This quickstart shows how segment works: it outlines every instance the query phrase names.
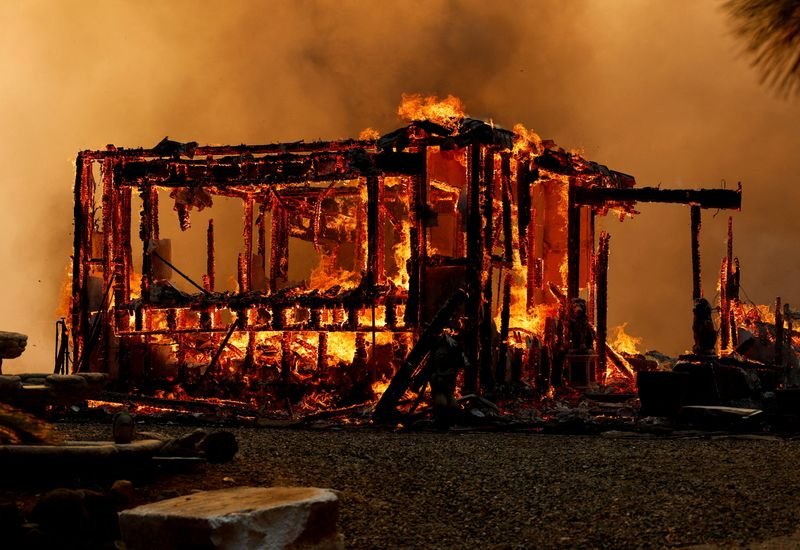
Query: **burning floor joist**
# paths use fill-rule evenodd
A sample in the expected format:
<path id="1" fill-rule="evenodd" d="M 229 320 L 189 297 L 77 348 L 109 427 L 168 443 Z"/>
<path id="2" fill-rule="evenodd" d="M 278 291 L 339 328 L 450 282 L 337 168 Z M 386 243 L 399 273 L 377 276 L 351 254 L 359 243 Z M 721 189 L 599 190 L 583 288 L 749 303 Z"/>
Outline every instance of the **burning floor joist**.
<path id="1" fill-rule="evenodd" d="M 675 405 L 733 405 L 743 392 L 723 398 L 717 379 L 724 368 L 759 375 L 762 390 L 775 391 L 788 384 L 794 355 L 792 311 L 779 309 L 765 330 L 762 310 L 743 303 L 738 296 L 739 263 L 733 255 L 732 228 L 720 278 L 719 333 L 709 303 L 702 298 L 699 237 L 703 209 L 740 209 L 742 190 L 738 189 L 667 189 L 637 186 L 633 177 L 566 151 L 519 125 L 512 131 L 464 115 L 456 102 L 429 103 L 412 97 L 401 109 L 410 123 L 383 136 L 368 130 L 357 140 L 229 146 L 202 146 L 165 139 L 152 149 L 107 148 L 79 153 L 76 162 L 72 288 L 69 319 L 72 349 L 58 352 L 56 371 L 107 373 L 114 395 L 163 404 L 179 400 L 240 406 L 258 416 L 304 416 L 368 405 L 375 420 L 391 422 L 429 400 L 438 416 L 457 415 L 458 395 L 481 395 L 500 401 L 514 395 L 532 403 L 570 393 L 635 395 L 637 374 L 649 393 L 652 380 L 689 370 L 697 378 L 708 368 L 718 398 L 686 398 L 684 388 L 670 396 Z M 607 322 L 610 234 L 595 230 L 601 216 L 634 217 L 636 202 L 673 203 L 689 207 L 696 342 L 692 353 L 672 362 L 626 353 L 609 342 Z M 240 203 L 242 224 L 232 266 L 221 266 L 221 220 L 206 216 L 201 228 L 191 227 L 194 213 L 231 199 Z M 194 238 L 188 241 L 162 232 L 167 215 L 177 217 L 177 228 Z M 203 251 L 202 274 L 179 264 L 190 255 L 194 266 Z M 774 354 L 763 355 L 765 338 L 773 340 Z M 656 383 L 657 393 L 681 383 Z"/>

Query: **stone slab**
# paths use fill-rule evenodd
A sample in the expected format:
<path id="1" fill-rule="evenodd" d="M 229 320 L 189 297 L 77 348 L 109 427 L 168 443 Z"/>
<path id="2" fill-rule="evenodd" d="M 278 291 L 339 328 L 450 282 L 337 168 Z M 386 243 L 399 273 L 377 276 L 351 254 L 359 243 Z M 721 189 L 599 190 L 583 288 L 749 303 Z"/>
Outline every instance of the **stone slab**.
<path id="1" fill-rule="evenodd" d="M 120 515 L 120 527 L 127 550 L 210 549 L 299 549 L 330 550 L 343 548 L 343 541 L 337 530 L 338 510 L 338 498 L 333 490 L 307 487 L 237 487 L 228 489 L 201 492 L 148 504 L 124 511 Z"/>

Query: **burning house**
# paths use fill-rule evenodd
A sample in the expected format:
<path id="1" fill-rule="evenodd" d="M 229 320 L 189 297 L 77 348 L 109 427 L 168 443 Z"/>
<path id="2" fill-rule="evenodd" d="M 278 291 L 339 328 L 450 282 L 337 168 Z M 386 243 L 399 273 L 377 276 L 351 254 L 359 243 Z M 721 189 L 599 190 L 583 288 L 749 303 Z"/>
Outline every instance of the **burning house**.
<path id="1" fill-rule="evenodd" d="M 383 136 L 365 135 L 356 140 L 228 146 L 200 146 L 164 140 L 152 149 L 107 148 L 79 153 L 76 163 L 71 319 L 74 371 L 107 372 L 120 388 L 168 398 L 214 397 L 236 399 L 267 409 L 293 407 L 312 411 L 382 398 L 376 412 L 390 412 L 409 386 L 425 388 L 420 366 L 443 331 L 457 336 L 467 361 L 459 382 L 464 393 L 525 381 L 542 392 L 562 383 L 582 388 L 633 375 L 629 364 L 607 345 L 606 308 L 609 235 L 594 233 L 597 215 L 633 215 L 636 201 L 691 204 L 695 298 L 700 297 L 699 232 L 701 208 L 740 208 L 741 190 L 670 190 L 636 187 L 634 178 L 562 149 L 519 126 L 510 131 L 466 116 L 453 103 L 419 104 L 408 115 L 409 124 Z M 191 273 L 172 259 L 172 241 L 159 230 L 164 216 L 177 216 L 181 231 L 190 229 L 193 212 L 211 207 L 224 198 L 241 201 L 242 222 L 234 291 L 217 280 L 218 225 L 210 218 L 191 254 L 205 256 L 205 273 Z"/>

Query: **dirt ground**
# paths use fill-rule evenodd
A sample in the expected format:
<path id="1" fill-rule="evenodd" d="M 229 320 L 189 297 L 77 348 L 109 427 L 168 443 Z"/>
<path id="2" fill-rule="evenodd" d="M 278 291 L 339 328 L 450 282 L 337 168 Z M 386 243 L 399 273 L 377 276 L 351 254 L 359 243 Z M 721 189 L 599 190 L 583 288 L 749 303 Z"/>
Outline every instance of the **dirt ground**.
<path id="1" fill-rule="evenodd" d="M 329 487 L 341 491 L 340 525 L 348 548 L 654 548 L 700 545 L 705 548 L 737 546 L 762 541 L 758 547 L 798 548 L 797 515 L 800 505 L 800 441 L 760 436 L 643 437 L 614 433 L 597 436 L 575 436 L 499 433 L 397 433 L 369 430 L 306 430 L 235 428 L 241 451 L 232 463 L 161 475 L 146 480 L 134 472 L 138 503 L 176 496 L 196 490 L 245 485 L 299 485 Z M 106 439 L 111 430 L 107 424 L 60 424 L 58 429 L 73 438 Z M 2 489 L 1 496 L 16 498 L 26 507 L 42 488 L 24 487 Z M 188 426 L 147 426 L 140 429 L 178 435 L 191 431 Z"/>

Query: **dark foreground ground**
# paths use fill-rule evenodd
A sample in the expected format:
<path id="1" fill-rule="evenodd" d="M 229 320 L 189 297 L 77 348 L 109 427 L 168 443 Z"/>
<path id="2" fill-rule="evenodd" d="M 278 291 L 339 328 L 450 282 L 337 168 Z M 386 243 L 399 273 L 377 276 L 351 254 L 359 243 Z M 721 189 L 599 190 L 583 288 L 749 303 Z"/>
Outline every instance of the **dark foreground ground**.
<path id="1" fill-rule="evenodd" d="M 240 455 L 230 464 L 159 476 L 139 489 L 139 501 L 177 496 L 195 490 L 244 485 L 303 485 L 335 488 L 341 491 L 341 526 L 348 548 L 656 548 L 716 543 L 725 547 L 790 535 L 800 528 L 800 441 L 736 436 L 685 438 L 642 438 L 484 433 L 444 434 L 355 431 L 305 431 L 243 428 L 234 429 L 240 444 Z M 109 426 L 65 424 L 58 428 L 73 437 L 107 438 Z M 192 428 L 173 426 L 148 426 L 141 429 L 179 435 Z M 780 547 L 800 547 L 800 537 L 773 540 Z M 23 489 L 18 496 L 29 501 L 33 492 Z"/>

